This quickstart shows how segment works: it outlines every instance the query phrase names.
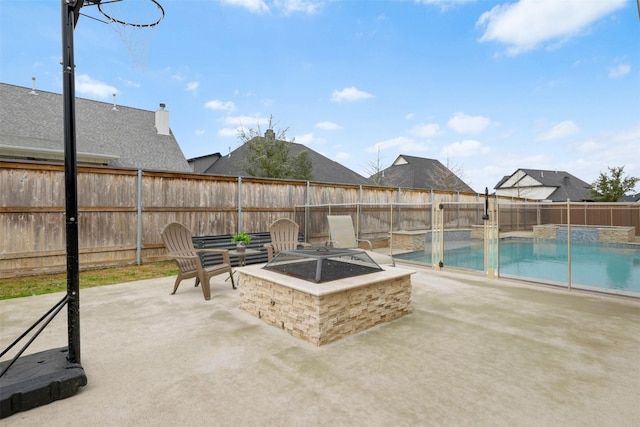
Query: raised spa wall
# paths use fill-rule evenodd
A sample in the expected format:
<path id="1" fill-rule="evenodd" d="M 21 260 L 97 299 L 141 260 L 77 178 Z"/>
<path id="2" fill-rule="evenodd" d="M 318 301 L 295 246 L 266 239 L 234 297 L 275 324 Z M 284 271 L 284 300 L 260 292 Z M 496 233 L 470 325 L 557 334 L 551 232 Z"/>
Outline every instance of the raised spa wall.
<path id="1" fill-rule="evenodd" d="M 571 225 L 571 239 L 573 242 L 596 243 L 626 243 L 634 241 L 635 235 L 635 227 L 603 226 L 600 227 L 594 226 Z M 562 225 L 549 224 L 545 225 L 533 226 L 533 237 L 539 239 L 546 239 L 566 242 L 568 240 L 567 225 Z"/>

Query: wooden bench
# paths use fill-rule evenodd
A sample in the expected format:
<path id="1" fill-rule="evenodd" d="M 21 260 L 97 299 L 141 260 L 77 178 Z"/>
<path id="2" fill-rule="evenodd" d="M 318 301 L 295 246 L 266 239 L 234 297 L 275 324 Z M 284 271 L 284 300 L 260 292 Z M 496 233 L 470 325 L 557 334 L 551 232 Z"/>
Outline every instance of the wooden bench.
<path id="1" fill-rule="evenodd" d="M 270 232 L 260 232 L 258 233 L 248 233 L 251 237 L 251 242 L 246 248 L 260 251 L 256 254 L 247 254 L 245 258 L 246 265 L 252 264 L 267 263 L 267 251 L 263 244 L 271 243 Z M 195 249 L 226 249 L 231 251 L 236 249 L 236 243 L 231 241 L 232 235 L 228 234 L 226 235 L 204 236 L 196 236 L 192 238 Z M 212 264 L 219 263 L 221 256 L 212 254 L 200 254 L 201 260 L 205 267 Z M 232 266 L 239 266 L 240 262 L 239 257 L 231 255 L 231 262 Z M 304 242 L 304 237 L 303 233 L 299 233 L 298 238 L 299 242 Z"/>

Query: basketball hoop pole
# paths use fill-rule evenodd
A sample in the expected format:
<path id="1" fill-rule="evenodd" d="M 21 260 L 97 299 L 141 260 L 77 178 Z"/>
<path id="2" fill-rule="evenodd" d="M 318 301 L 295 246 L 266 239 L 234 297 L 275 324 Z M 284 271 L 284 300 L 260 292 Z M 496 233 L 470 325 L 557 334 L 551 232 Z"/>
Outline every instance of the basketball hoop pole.
<path id="1" fill-rule="evenodd" d="M 84 0 L 62 0 L 62 61 L 64 112 L 64 124 L 65 190 L 66 242 L 67 270 L 68 328 L 68 360 L 72 363 L 80 363 L 79 282 L 78 208 L 77 203 L 77 164 L 76 141 L 75 100 L 74 28 L 77 14 Z"/>
<path id="2" fill-rule="evenodd" d="M 85 0 L 60 0 L 62 13 L 62 47 L 64 123 L 66 247 L 67 259 L 67 295 L 6 349 L 0 353 L 0 357 L 30 333 L 38 324 L 44 323 L 12 360 L 0 362 L 0 418 L 5 418 L 17 412 L 23 411 L 74 395 L 79 388 L 87 384 L 87 379 L 80 362 L 79 281 L 78 218 L 77 195 L 77 167 L 76 144 L 74 68 L 73 34 L 77 15 Z M 68 346 L 22 356 L 23 353 L 60 311 L 67 303 L 68 317 Z"/>

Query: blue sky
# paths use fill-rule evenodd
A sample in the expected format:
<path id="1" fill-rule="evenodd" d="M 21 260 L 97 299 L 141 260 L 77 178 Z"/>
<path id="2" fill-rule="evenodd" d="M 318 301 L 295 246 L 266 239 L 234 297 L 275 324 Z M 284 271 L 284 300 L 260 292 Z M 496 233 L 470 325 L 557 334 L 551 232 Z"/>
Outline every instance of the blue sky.
<path id="1" fill-rule="evenodd" d="M 519 168 L 565 170 L 590 183 L 611 166 L 625 166 L 625 174 L 640 177 L 640 22 L 636 0 L 522 0 L 516 1 L 464 0 L 218 0 L 160 0 L 167 14 L 156 30 L 137 31 L 150 43 L 134 66 L 125 45 L 113 26 L 82 16 L 75 31 L 76 96 L 113 103 L 134 107 L 153 111 L 163 102 L 171 114 L 171 127 L 187 159 L 216 152 L 224 153 L 239 147 L 238 126 L 266 129 L 266 121 L 273 114 L 277 129 L 289 128 L 286 135 L 365 176 L 379 162 L 386 168 L 401 154 L 438 159 L 455 170 L 478 193 Z M 30 87 L 35 76 L 37 89 L 62 93 L 60 3 L 56 1 L 0 1 L 0 81 Z M 83 14 L 100 17 L 96 7 L 84 7 Z M 135 6 L 133 0 L 126 0 L 116 7 Z"/>

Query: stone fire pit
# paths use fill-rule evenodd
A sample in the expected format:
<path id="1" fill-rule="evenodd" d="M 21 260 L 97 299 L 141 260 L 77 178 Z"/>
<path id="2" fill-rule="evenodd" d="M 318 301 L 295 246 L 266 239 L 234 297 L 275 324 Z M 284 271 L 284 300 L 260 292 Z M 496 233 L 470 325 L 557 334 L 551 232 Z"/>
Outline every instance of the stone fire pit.
<path id="1" fill-rule="evenodd" d="M 239 268 L 240 282 L 240 308 L 270 324 L 283 329 L 292 335 L 318 346 L 323 345 L 381 323 L 399 318 L 411 312 L 411 282 L 410 277 L 413 271 L 396 267 L 387 267 L 383 269 L 373 263 L 377 267 L 374 272 L 364 273 L 355 276 L 320 282 L 313 279 L 306 280 L 291 274 L 291 270 L 283 273 L 265 269 L 260 264 Z M 362 260 L 362 251 L 353 251 L 355 261 L 348 260 L 343 254 L 337 257 L 331 257 L 329 266 L 335 269 L 335 262 L 339 262 L 343 256 L 346 263 L 367 264 L 366 260 Z M 308 262 L 289 254 L 288 259 L 304 264 Z M 320 260 L 312 257 L 312 263 Z"/>

